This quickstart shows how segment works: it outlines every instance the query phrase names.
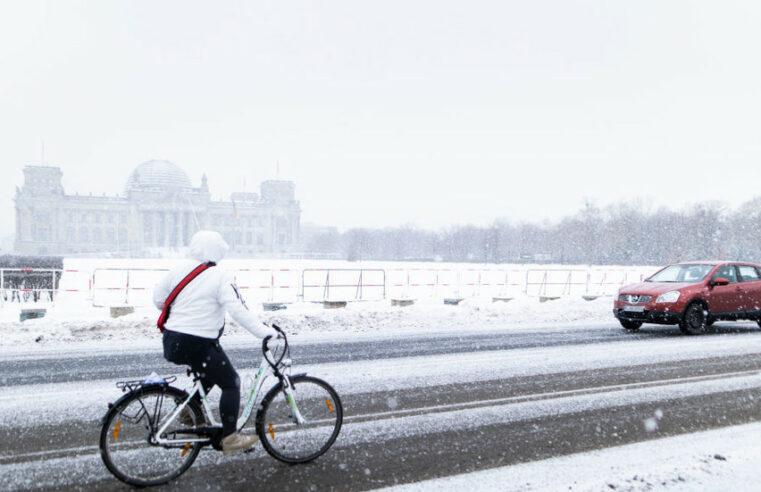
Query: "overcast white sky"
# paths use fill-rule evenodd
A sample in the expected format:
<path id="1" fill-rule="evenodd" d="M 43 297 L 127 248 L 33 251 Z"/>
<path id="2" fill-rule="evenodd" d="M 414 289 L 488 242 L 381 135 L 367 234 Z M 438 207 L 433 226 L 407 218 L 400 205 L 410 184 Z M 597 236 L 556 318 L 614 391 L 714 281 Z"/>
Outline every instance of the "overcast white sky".
<path id="1" fill-rule="evenodd" d="M 717 198 L 733 205 L 760 194 L 761 132 L 761 2 L 559 0 L 533 1 L 286 1 L 256 2 L 58 1 L 0 1 L 0 208 L 0 234 L 14 231 L 13 188 L 22 183 L 22 165 L 41 163 L 41 141 L 45 141 L 46 163 L 62 167 L 65 192 L 120 193 L 132 168 L 151 158 L 169 159 L 184 169 L 196 186 L 206 171 L 213 196 L 220 198 L 274 176 L 278 159 L 282 178 L 294 180 L 303 211 L 302 220 L 343 227 L 412 224 L 434 228 L 465 222 L 486 224 L 501 216 L 513 220 L 551 220 L 577 211 L 587 197 L 601 205 L 639 197 L 649 204 L 674 206 Z"/>

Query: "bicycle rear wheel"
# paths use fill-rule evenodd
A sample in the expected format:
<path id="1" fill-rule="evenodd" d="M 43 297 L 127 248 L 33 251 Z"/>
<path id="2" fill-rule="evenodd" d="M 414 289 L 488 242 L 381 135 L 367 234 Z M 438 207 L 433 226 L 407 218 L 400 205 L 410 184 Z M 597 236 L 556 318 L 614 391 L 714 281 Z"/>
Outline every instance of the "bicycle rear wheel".
<path id="1" fill-rule="evenodd" d="M 174 387 L 164 387 L 156 385 L 146 387 L 130 392 L 114 404 L 104 418 L 99 443 L 101 457 L 106 467 L 120 480 L 131 485 L 140 486 L 149 486 L 163 484 L 175 478 L 188 469 L 196 458 L 201 448 L 200 443 L 187 443 L 165 446 L 156 444 L 153 437 L 154 433 L 174 409 L 188 397 L 187 393 Z M 167 429 L 166 434 L 171 439 L 181 439 L 189 434 L 172 434 L 183 429 L 203 426 L 205 421 L 203 413 L 195 401 L 191 401 Z"/>
<path id="2" fill-rule="evenodd" d="M 271 389 L 263 399 L 256 417 L 256 429 L 265 450 L 276 459 L 288 463 L 303 463 L 311 461 L 326 452 L 335 441 L 341 429 L 343 414 L 342 404 L 338 395 L 328 383 L 317 378 L 306 376 L 296 376 L 291 379 L 295 404 L 299 412 L 306 421 L 304 424 L 297 424 L 292 414 L 291 408 L 281 384 Z"/>

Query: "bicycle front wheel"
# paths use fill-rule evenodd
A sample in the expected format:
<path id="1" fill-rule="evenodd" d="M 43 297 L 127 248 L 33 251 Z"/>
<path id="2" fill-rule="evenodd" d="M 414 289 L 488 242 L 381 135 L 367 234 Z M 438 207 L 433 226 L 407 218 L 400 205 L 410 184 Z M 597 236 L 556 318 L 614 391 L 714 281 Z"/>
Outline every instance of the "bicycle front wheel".
<path id="1" fill-rule="evenodd" d="M 101 457 L 107 468 L 119 479 L 128 484 L 136 486 L 151 486 L 166 483 L 180 475 L 190 467 L 200 451 L 201 447 L 199 443 L 178 443 L 170 445 L 160 445 L 155 442 L 155 433 L 177 406 L 187 398 L 187 393 L 174 387 L 164 387 L 157 385 L 142 388 L 131 392 L 114 404 L 104 418 L 99 444 Z M 191 401 L 167 429 L 165 438 L 176 440 L 197 436 L 181 432 L 189 428 L 203 426 L 205 421 L 203 413 L 195 401 Z"/>
<path id="2" fill-rule="evenodd" d="M 308 376 L 291 377 L 293 402 L 289 402 L 281 383 L 277 385 L 269 391 L 263 399 L 256 417 L 256 429 L 265 450 L 276 459 L 288 463 L 305 463 L 315 459 L 327 451 L 335 441 L 341 429 L 343 414 L 342 404 L 338 395 L 328 383 L 320 379 Z M 295 416 L 296 410 L 305 421 L 301 424 L 297 423 Z"/>

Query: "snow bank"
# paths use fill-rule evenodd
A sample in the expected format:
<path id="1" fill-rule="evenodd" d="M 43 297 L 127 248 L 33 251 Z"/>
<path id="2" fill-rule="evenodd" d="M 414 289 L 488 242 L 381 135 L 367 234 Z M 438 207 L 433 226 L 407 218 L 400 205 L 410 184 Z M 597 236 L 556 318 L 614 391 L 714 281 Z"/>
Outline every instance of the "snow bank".
<path id="1" fill-rule="evenodd" d="M 260 313 L 265 321 L 279 323 L 289 334 L 332 333 L 372 333 L 387 334 L 391 332 L 413 333 L 489 329 L 522 330 L 528 325 L 577 322 L 614 322 L 611 311 L 612 303 L 610 298 L 601 298 L 591 301 L 570 297 L 542 303 L 536 298 L 518 297 L 511 301 L 493 303 L 491 299 L 479 298 L 466 299 L 456 306 L 446 305 L 440 300 L 423 300 L 410 307 L 392 307 L 389 301 L 363 302 L 350 303 L 345 309 L 324 309 L 320 303 L 294 303 L 284 311 Z M 49 309 L 44 318 L 18 322 L 20 306 L 7 305 L 0 310 L 0 344 L 6 351 L 23 351 L 55 346 L 116 348 L 125 344 L 146 343 L 155 346 L 161 336 L 155 324 L 159 312 L 153 308 L 140 308 L 132 315 L 111 319 L 107 308 L 83 307 L 59 302 Z M 225 336 L 250 338 L 249 333 L 229 320 Z"/>

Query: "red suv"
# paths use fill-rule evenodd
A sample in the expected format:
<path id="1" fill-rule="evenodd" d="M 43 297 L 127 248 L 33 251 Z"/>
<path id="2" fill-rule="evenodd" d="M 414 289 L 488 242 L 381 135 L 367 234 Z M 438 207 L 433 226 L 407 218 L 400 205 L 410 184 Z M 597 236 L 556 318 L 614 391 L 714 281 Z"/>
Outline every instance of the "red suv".
<path id="1" fill-rule="evenodd" d="M 757 321 L 761 327 L 761 266 L 749 263 L 733 262 L 691 262 L 675 264 L 665 267 L 641 283 L 628 285 L 621 288 L 614 302 L 613 314 L 626 330 L 638 330 L 643 323 L 678 324 L 683 333 L 692 335 L 701 333 L 716 320 L 730 320 L 749 319 Z"/>

